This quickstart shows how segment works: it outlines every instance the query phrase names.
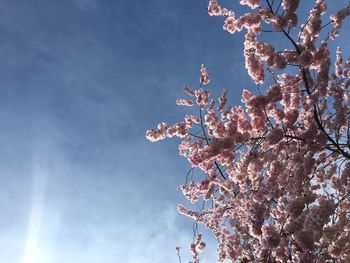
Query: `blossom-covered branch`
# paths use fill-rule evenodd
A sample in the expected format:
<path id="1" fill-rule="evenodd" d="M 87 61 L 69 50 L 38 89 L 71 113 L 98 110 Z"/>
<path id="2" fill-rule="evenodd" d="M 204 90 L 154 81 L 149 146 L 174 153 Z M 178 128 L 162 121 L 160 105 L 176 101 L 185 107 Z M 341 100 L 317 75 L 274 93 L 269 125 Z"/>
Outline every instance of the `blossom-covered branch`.
<path id="1" fill-rule="evenodd" d="M 242 106 L 227 106 L 227 90 L 223 91 L 217 102 L 210 98 L 210 90 L 206 87 L 211 82 L 206 67 L 201 65 L 199 87 L 194 89 L 186 86 L 184 90 L 188 97 L 177 101 L 179 105 L 198 107 L 198 114 L 187 114 L 183 121 L 170 126 L 164 123 L 159 124 L 156 130 L 149 130 L 146 135 L 149 140 L 155 141 L 175 136 L 183 139 L 179 146 L 179 153 L 189 161 L 192 168 L 199 168 L 206 176 L 195 178 L 178 187 L 190 202 L 206 201 L 206 205 L 198 211 L 179 205 L 177 210 L 211 230 L 218 241 L 218 261 L 228 260 L 232 262 L 349 262 L 350 252 L 350 59 L 344 60 L 341 48 L 335 50 L 335 61 L 331 62 L 331 52 L 328 41 L 336 41 L 346 17 L 350 15 L 350 7 L 347 6 L 330 16 L 330 24 L 321 22 L 327 11 L 326 0 L 316 0 L 303 26 L 298 21 L 299 0 L 241 0 L 239 4 L 249 6 L 252 11 L 237 17 L 234 11 L 220 6 L 217 0 L 210 0 L 208 7 L 208 15 L 225 17 L 223 29 L 231 33 L 245 31 L 243 54 L 248 74 L 255 83 L 266 90 L 257 95 L 247 90 L 242 91 Z M 277 34 L 291 45 L 279 52 L 274 45 L 260 40 L 259 34 Z M 191 247 L 195 263 L 199 261 L 199 251 L 204 248 L 201 234 Z M 266 74 L 272 74 L 273 84 L 266 84 Z M 262 31 L 262 25 L 269 29 Z M 333 25 L 329 30 L 326 24 Z"/>

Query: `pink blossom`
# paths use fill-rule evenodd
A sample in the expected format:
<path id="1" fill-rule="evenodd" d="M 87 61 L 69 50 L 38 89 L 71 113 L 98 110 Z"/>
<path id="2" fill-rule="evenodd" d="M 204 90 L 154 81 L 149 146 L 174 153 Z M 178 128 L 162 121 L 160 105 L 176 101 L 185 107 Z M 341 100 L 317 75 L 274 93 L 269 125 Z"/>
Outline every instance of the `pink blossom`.
<path id="1" fill-rule="evenodd" d="M 286 210 L 291 216 L 295 217 L 299 216 L 302 212 L 305 206 L 305 200 L 302 198 L 291 198 L 286 208 Z"/>
<path id="2" fill-rule="evenodd" d="M 260 4 L 260 0 L 240 0 L 240 4 L 242 5 L 246 5 L 252 8 L 253 9 L 254 9 L 258 7 L 259 7 Z"/>
<path id="3" fill-rule="evenodd" d="M 198 89 L 196 90 L 195 91 L 196 103 L 202 107 L 203 107 L 209 103 L 209 98 L 210 92 L 207 90 Z"/>
<path id="4" fill-rule="evenodd" d="M 311 231 L 300 231 L 293 235 L 297 244 L 303 249 L 308 250 L 313 250 L 314 246 L 314 241 L 313 232 Z"/>
<path id="5" fill-rule="evenodd" d="M 221 15 L 221 7 L 218 5 L 217 0 L 211 0 L 209 3 L 208 8 L 208 12 L 210 16 L 217 16 Z"/>
<path id="6" fill-rule="evenodd" d="M 300 63 L 303 67 L 307 67 L 312 63 L 313 57 L 312 53 L 311 52 L 306 50 L 306 51 L 303 52 L 300 57 Z"/>
<path id="7" fill-rule="evenodd" d="M 210 81 L 210 79 L 207 72 L 206 68 L 204 64 L 202 64 L 201 67 L 201 77 L 200 81 L 203 85 L 207 85 Z"/>
<path id="8" fill-rule="evenodd" d="M 271 20 L 273 27 L 276 31 L 282 31 L 283 28 L 287 26 L 287 19 L 284 17 L 280 15 L 274 15 Z"/>
<path id="9" fill-rule="evenodd" d="M 233 12 L 226 9 L 227 8 L 223 8 L 218 4 L 217 0 L 210 0 L 209 3 L 207 10 L 208 8 L 208 14 L 211 16 L 226 16 L 233 15 Z"/>
<path id="10" fill-rule="evenodd" d="M 218 99 L 220 104 L 218 108 L 217 107 L 217 111 L 220 111 L 218 112 L 222 111 L 223 107 L 224 108 L 227 101 L 227 91 L 225 88 L 222 93 Z"/>
<path id="11" fill-rule="evenodd" d="M 246 63 L 246 67 L 250 76 L 255 82 L 256 84 L 260 84 L 264 82 L 264 65 L 259 60 L 253 53 L 249 53 L 245 54 Z"/>
<path id="12" fill-rule="evenodd" d="M 181 99 L 177 99 L 176 102 L 177 105 L 190 106 L 194 105 L 193 104 L 193 101 L 191 100 Z"/>
<path id="13" fill-rule="evenodd" d="M 327 6 L 324 0 L 316 0 L 316 2 L 313 9 L 311 10 L 310 10 L 307 24 L 303 25 L 303 29 L 300 34 L 300 35 L 303 40 L 304 44 L 308 44 L 309 45 L 314 43 L 319 35 L 321 28 L 321 17 L 324 13 L 327 8 Z"/>
<path id="14" fill-rule="evenodd" d="M 184 92 L 185 92 L 190 96 L 194 96 L 194 91 L 187 86 L 184 87 Z"/>
<path id="15" fill-rule="evenodd" d="M 273 248 L 278 246 L 280 242 L 280 235 L 274 225 L 264 225 L 262 228 L 262 243 L 265 247 L 269 248 Z"/>
<path id="16" fill-rule="evenodd" d="M 340 47 L 337 47 L 336 56 L 335 66 L 336 70 L 335 73 L 337 77 L 341 77 L 342 75 L 342 67 L 343 61 L 342 56 L 342 52 Z"/>
<path id="17" fill-rule="evenodd" d="M 189 127 L 188 126 L 185 122 L 179 122 L 168 128 L 167 128 L 166 132 L 166 136 L 170 138 L 174 136 L 176 136 L 182 138 L 186 136 L 188 132 Z"/>
<path id="18" fill-rule="evenodd" d="M 275 144 L 282 140 L 284 136 L 284 131 L 282 129 L 278 128 L 274 128 L 267 133 L 266 137 L 267 141 L 271 144 Z"/>
<path id="19" fill-rule="evenodd" d="M 236 23 L 236 19 L 232 16 L 228 16 L 230 17 L 227 17 L 224 23 L 223 29 L 226 30 L 231 33 L 235 33 L 235 32 L 237 29 Z"/>
<path id="20" fill-rule="evenodd" d="M 337 29 L 341 28 L 343 21 L 346 17 L 350 15 L 350 7 L 347 7 L 340 10 L 335 14 L 330 17 L 333 23 L 334 23 L 334 27 Z"/>
<path id="21" fill-rule="evenodd" d="M 154 142 L 160 140 L 165 139 L 166 135 L 167 127 L 166 123 L 165 123 L 158 124 L 157 129 L 158 130 L 148 130 L 146 133 L 146 138 L 151 141 Z"/>
<path id="22" fill-rule="evenodd" d="M 270 102 L 277 102 L 281 100 L 282 100 L 283 96 L 281 91 L 281 87 L 277 85 L 272 85 L 274 86 L 270 86 L 270 88 L 268 90 L 268 98 Z"/>
<path id="23" fill-rule="evenodd" d="M 298 18 L 297 19 L 296 11 L 299 5 L 300 1 L 301 0 L 282 0 L 282 6 L 285 11 L 285 15 L 284 15 L 286 19 L 288 24 L 292 27 L 296 27 Z"/>

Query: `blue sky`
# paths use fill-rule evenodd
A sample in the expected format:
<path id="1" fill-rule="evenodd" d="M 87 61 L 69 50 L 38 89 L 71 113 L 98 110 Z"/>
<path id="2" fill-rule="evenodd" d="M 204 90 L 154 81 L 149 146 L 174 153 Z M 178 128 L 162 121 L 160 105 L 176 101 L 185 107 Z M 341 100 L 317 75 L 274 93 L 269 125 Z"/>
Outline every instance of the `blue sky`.
<path id="1" fill-rule="evenodd" d="M 74 0 L 48 1 L 2 0 L 0 6 L 0 178 L 2 187 L 0 193 L 0 263 L 115 263 L 145 263 L 176 262 L 175 245 L 187 246 L 192 238 L 192 221 L 177 214 L 176 203 L 185 202 L 175 186 L 183 182 L 188 168 L 187 162 L 177 155 L 177 140 L 153 144 L 145 140 L 145 131 L 163 120 L 170 123 L 180 120 L 185 111 L 175 105 L 175 99 L 182 96 L 183 85 L 194 87 L 198 84 L 200 64 L 205 63 L 212 78 L 213 94 L 219 94 L 224 87 L 228 87 L 230 104 L 239 104 L 241 89 L 254 87 L 246 73 L 242 59 L 242 34 L 233 36 L 222 30 L 222 19 L 209 17 L 206 12 L 207 1 L 133 0 Z M 209 240 L 211 247 L 206 253 L 203 262 L 215 262 L 215 243 Z M 232 2 L 226 1 L 227 6 L 233 6 Z M 189 255 L 183 252 L 184 259 Z"/>

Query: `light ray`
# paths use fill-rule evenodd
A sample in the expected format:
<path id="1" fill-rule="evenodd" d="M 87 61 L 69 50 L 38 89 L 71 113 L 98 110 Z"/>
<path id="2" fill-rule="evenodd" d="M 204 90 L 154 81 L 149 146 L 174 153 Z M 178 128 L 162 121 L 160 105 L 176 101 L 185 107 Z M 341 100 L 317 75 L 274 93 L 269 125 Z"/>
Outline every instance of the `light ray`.
<path id="1" fill-rule="evenodd" d="M 40 166 L 35 166 L 33 173 L 32 196 L 31 203 L 31 207 L 29 219 L 28 229 L 26 241 L 26 245 L 23 258 L 22 263 L 38 263 L 41 256 L 40 253 L 40 232 L 43 219 L 43 215 L 45 202 L 46 174 L 44 173 Z"/>

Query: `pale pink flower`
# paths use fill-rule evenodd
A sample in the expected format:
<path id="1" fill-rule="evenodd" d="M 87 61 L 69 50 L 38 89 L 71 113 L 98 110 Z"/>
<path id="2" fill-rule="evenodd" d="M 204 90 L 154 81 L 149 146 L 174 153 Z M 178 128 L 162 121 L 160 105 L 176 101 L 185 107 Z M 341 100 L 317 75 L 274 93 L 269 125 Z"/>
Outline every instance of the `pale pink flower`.
<path id="1" fill-rule="evenodd" d="M 269 101 L 274 103 L 279 101 L 282 100 L 283 96 L 281 91 L 281 87 L 277 85 L 271 85 L 268 90 L 268 94 L 267 96 Z"/>
<path id="2" fill-rule="evenodd" d="M 235 23 L 237 23 L 236 19 L 232 16 L 228 16 L 230 17 L 227 17 L 224 23 L 223 29 L 226 30 L 231 33 L 235 33 L 237 29 L 237 24 Z"/>
<path id="3" fill-rule="evenodd" d="M 335 73 L 337 77 L 341 77 L 343 75 L 342 72 L 342 66 L 343 62 L 342 55 L 342 51 L 340 47 L 337 47 L 336 56 L 335 66 L 336 70 Z"/>
<path id="4" fill-rule="evenodd" d="M 264 65 L 259 60 L 253 53 L 245 53 L 245 57 L 246 67 L 250 76 L 255 82 L 256 84 L 260 84 L 264 82 Z"/>
<path id="5" fill-rule="evenodd" d="M 166 138 L 166 132 L 168 127 L 166 123 L 161 123 L 157 125 L 157 130 L 148 130 L 146 133 L 146 138 L 151 141 L 154 142 L 160 140 L 162 140 Z"/>
<path id="6" fill-rule="evenodd" d="M 314 241 L 313 232 L 311 231 L 307 231 L 303 230 L 305 231 L 300 231 L 293 235 L 295 240 L 299 246 L 303 249 L 308 250 L 312 250 L 314 247 Z"/>
<path id="7" fill-rule="evenodd" d="M 260 0 L 240 0 L 240 4 L 242 5 L 246 5 L 253 9 L 257 8 L 257 6 L 258 8 L 260 4 Z"/>
<path id="8" fill-rule="evenodd" d="M 262 244 L 267 248 L 273 248 L 278 246 L 280 242 L 280 235 L 277 230 L 275 226 L 271 225 L 264 225 L 262 228 Z"/>
<path id="9" fill-rule="evenodd" d="M 282 140 L 284 136 L 284 131 L 282 129 L 278 128 L 274 128 L 268 132 L 266 136 L 266 140 L 271 144 L 275 144 Z"/>
<path id="10" fill-rule="evenodd" d="M 218 109 L 217 107 L 217 111 L 220 111 L 218 112 L 222 111 L 223 107 L 224 108 L 227 101 L 227 91 L 225 88 L 222 93 L 218 99 L 219 103 L 220 103 Z"/>
<path id="11" fill-rule="evenodd" d="M 177 99 L 176 102 L 177 105 L 186 106 L 191 106 L 193 105 L 193 101 L 192 100 L 182 99 Z"/>
<path id="12" fill-rule="evenodd" d="M 194 91 L 187 86 L 184 87 L 184 92 L 185 92 L 190 96 L 194 96 Z"/>
<path id="13" fill-rule="evenodd" d="M 343 21 L 346 17 L 350 15 L 350 7 L 347 7 L 340 10 L 335 14 L 330 17 L 333 23 L 335 28 L 337 29 L 341 28 Z"/>
<path id="14" fill-rule="evenodd" d="M 210 81 L 209 74 L 208 76 L 207 70 L 204 64 L 202 64 L 201 67 L 201 74 L 200 83 L 204 85 L 207 85 Z"/>

